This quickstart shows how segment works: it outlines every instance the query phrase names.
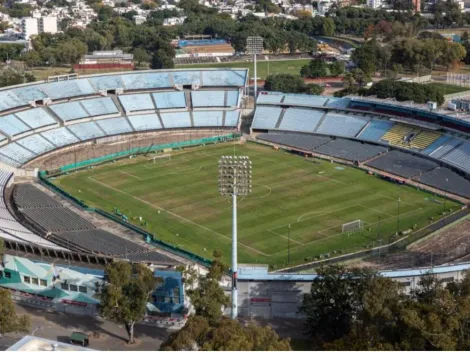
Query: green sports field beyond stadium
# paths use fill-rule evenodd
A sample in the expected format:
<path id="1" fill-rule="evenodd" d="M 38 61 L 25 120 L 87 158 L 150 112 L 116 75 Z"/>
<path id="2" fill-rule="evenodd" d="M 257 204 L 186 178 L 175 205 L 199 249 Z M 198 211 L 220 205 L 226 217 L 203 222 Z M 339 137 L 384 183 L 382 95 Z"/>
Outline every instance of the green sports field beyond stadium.
<path id="1" fill-rule="evenodd" d="M 157 159 L 154 164 L 150 155 L 127 159 L 58 177 L 52 181 L 61 188 L 90 205 L 112 212 L 115 206 L 134 223 L 154 234 L 157 238 L 210 259 L 214 249 L 222 250 L 226 261 L 230 262 L 231 234 L 231 201 L 218 194 L 218 161 L 221 155 L 245 155 L 251 157 L 253 169 L 253 193 L 239 201 L 238 215 L 239 219 L 239 263 L 266 263 L 275 268 L 286 267 L 290 248 L 290 265 L 299 264 L 328 253 L 332 256 L 363 249 L 367 246 L 387 243 L 391 235 L 395 234 L 397 227 L 402 231 L 416 225 L 420 227 L 427 225 L 431 217 L 438 218 L 445 208 L 456 210 L 458 204 L 410 187 L 388 182 L 357 169 L 317 159 L 306 160 L 302 157 L 253 143 L 241 144 L 223 144 L 196 147 L 172 153 L 170 158 Z M 363 232 L 348 235 L 342 232 L 342 224 L 361 219 L 365 223 Z"/>

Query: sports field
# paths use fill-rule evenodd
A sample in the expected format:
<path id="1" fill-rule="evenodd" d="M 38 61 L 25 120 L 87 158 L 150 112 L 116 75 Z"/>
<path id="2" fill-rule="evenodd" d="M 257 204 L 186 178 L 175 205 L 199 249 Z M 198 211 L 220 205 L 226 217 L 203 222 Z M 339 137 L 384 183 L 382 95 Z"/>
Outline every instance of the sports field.
<path id="1" fill-rule="evenodd" d="M 154 234 L 156 238 L 175 244 L 208 258 L 215 249 L 223 250 L 226 261 L 230 261 L 231 231 L 231 201 L 219 195 L 217 184 L 217 163 L 221 155 L 246 155 L 251 158 L 253 167 L 253 193 L 239 201 L 239 261 L 243 263 L 268 263 L 275 269 L 286 265 L 290 246 L 290 265 L 303 263 L 307 258 L 312 259 L 320 255 L 346 253 L 379 243 L 385 244 L 398 227 L 404 230 L 414 225 L 425 226 L 432 215 L 437 218 L 444 208 L 444 200 L 410 187 L 397 185 L 368 175 L 363 171 L 315 159 L 315 161 L 257 144 L 242 144 L 223 144 L 194 148 L 173 152 L 171 159 L 163 158 L 153 162 L 150 155 L 124 160 L 55 178 L 54 183 L 88 204 L 112 212 L 115 207 L 128 216 L 130 220 Z M 342 232 L 342 224 L 361 219 L 365 224 L 362 232 L 348 235 Z M 456 209 L 456 203 L 447 200 L 445 207 Z"/>

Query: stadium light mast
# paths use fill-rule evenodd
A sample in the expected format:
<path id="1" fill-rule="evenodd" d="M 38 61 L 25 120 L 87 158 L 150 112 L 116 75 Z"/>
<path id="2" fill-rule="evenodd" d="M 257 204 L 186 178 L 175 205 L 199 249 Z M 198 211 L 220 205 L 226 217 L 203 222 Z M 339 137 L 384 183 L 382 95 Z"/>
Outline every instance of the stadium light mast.
<path id="1" fill-rule="evenodd" d="M 247 39 L 247 52 L 254 55 L 254 104 L 256 107 L 257 89 L 257 54 L 262 54 L 263 50 L 263 38 L 259 36 L 249 36 Z"/>
<path id="2" fill-rule="evenodd" d="M 218 179 L 220 195 L 232 197 L 232 308 L 231 315 L 232 319 L 236 319 L 238 315 L 237 268 L 237 196 L 245 196 L 251 193 L 251 176 L 252 171 L 251 162 L 247 156 L 222 156 L 219 161 L 218 165 L 219 177 Z"/>

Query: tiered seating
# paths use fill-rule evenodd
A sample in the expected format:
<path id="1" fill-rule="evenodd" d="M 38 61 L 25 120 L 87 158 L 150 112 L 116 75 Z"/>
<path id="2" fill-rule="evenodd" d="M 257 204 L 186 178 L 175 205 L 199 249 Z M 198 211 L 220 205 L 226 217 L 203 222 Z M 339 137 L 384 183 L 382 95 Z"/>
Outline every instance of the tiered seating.
<path id="1" fill-rule="evenodd" d="M 40 90 L 45 93 L 46 96 L 52 99 L 60 99 L 72 97 L 90 95 L 95 93 L 95 89 L 91 85 L 87 79 L 76 79 L 67 81 L 53 82 L 39 85 Z"/>
<path id="2" fill-rule="evenodd" d="M 104 136 L 104 134 L 102 130 L 97 126 L 95 122 L 91 121 L 90 122 L 86 122 L 72 125 L 68 126 L 68 129 L 79 138 L 83 141 L 94 138 L 96 138 Z"/>
<path id="3" fill-rule="evenodd" d="M 31 101 L 40 100 L 41 100 L 48 97 L 45 93 L 41 91 L 40 86 L 42 85 L 34 85 L 30 86 L 26 86 L 19 88 L 13 89 L 12 91 L 15 95 L 19 97 L 22 102 L 23 100 L 24 105 Z"/>
<path id="4" fill-rule="evenodd" d="M 253 121 L 252 128 L 255 129 L 274 129 L 281 114 L 283 108 L 277 107 L 258 106 L 256 109 L 255 114 Z"/>
<path id="5" fill-rule="evenodd" d="M 226 111 L 225 119 L 225 123 L 224 126 L 229 127 L 235 127 L 239 124 L 238 123 L 240 116 L 240 112 L 239 110 L 236 110 L 232 111 Z"/>
<path id="6" fill-rule="evenodd" d="M 219 70 L 215 71 L 202 71 L 203 81 L 203 86 L 241 86 L 245 85 L 246 79 L 246 70 Z"/>
<path id="7" fill-rule="evenodd" d="M 11 136 L 25 132 L 30 130 L 31 128 L 26 125 L 19 119 L 14 115 L 6 115 L 8 116 L 4 116 L 0 117 L 0 130 Z"/>
<path id="8" fill-rule="evenodd" d="M 121 77 L 122 81 L 127 88 L 128 89 L 147 89 L 162 88 L 171 87 L 169 79 L 169 73 L 165 72 L 145 72 L 147 73 L 124 74 Z"/>
<path id="9" fill-rule="evenodd" d="M 175 112 L 171 113 L 161 113 L 161 117 L 165 128 L 180 128 L 191 127 L 191 122 L 189 112 Z"/>
<path id="10" fill-rule="evenodd" d="M 229 90 L 225 92 L 227 93 L 226 105 L 228 107 L 237 107 L 239 103 L 239 91 L 237 90 Z"/>
<path id="11" fill-rule="evenodd" d="M 214 126 L 221 127 L 223 123 L 223 112 L 221 111 L 200 111 L 196 112 L 197 111 L 193 112 L 193 117 L 194 127 L 209 127 Z"/>
<path id="12" fill-rule="evenodd" d="M 116 117 L 118 118 L 113 118 L 101 120 L 96 121 L 103 130 L 105 131 L 106 135 L 112 135 L 124 133 L 132 132 L 132 129 L 124 117 Z"/>
<path id="13" fill-rule="evenodd" d="M 429 154 L 430 156 L 434 158 L 439 159 L 452 150 L 458 146 L 462 141 L 462 140 L 454 138 L 452 138 L 440 146 L 435 150 Z"/>
<path id="14" fill-rule="evenodd" d="M 201 85 L 201 72 L 199 71 L 185 71 L 183 72 L 177 71 L 173 72 L 172 71 L 173 80 L 175 85 L 190 85 L 194 84 Z"/>
<path id="15" fill-rule="evenodd" d="M 81 103 L 84 108 L 88 113 L 89 116 L 98 116 L 114 114 L 118 113 L 119 111 L 113 101 L 111 97 L 104 97 L 102 98 L 82 100 Z"/>
<path id="16" fill-rule="evenodd" d="M 7 157 L 0 152 L 0 162 L 4 163 L 4 164 L 12 166 L 17 168 L 21 166 L 21 163 L 16 160 L 12 159 L 11 157 Z"/>
<path id="17" fill-rule="evenodd" d="M 314 150 L 314 151 L 324 155 L 328 155 L 333 157 L 351 161 L 356 161 L 361 162 L 372 158 L 377 155 L 384 153 L 387 149 L 383 147 L 359 142 L 357 141 L 341 139 L 337 139 L 330 142 L 320 146 Z"/>
<path id="18" fill-rule="evenodd" d="M 159 109 L 167 109 L 186 108 L 186 101 L 184 92 L 162 92 L 160 93 L 152 93 L 155 103 L 156 107 Z"/>
<path id="19" fill-rule="evenodd" d="M 16 187 L 15 186 L 14 197 L 16 205 L 20 208 L 58 208 L 62 207 L 62 204 L 53 198 L 49 196 L 31 184 L 23 184 Z"/>
<path id="20" fill-rule="evenodd" d="M 455 194 L 468 198 L 470 198 L 470 181 L 447 168 L 443 168 L 439 167 L 429 172 L 423 174 L 419 179 L 420 182 L 427 185 Z"/>
<path id="21" fill-rule="evenodd" d="M 394 145 L 405 146 L 404 142 L 404 138 L 408 135 L 413 131 L 413 127 L 401 124 L 395 124 L 382 138 L 382 140 L 389 143 L 390 144 Z"/>
<path id="22" fill-rule="evenodd" d="M 9 158 L 21 164 L 23 164 L 37 156 L 16 143 L 10 143 L 0 148 L 0 153 Z M 12 163 L 6 163 L 8 164 L 16 167 L 17 166 L 10 164 Z"/>
<path id="23" fill-rule="evenodd" d="M 311 151 L 320 146 L 331 141 L 331 138 L 327 137 L 311 135 L 307 134 L 289 133 L 265 133 L 257 136 L 258 139 L 281 145 L 289 146 L 295 148 L 302 150 Z"/>
<path id="24" fill-rule="evenodd" d="M 54 144 L 55 146 L 60 147 L 67 145 L 72 144 L 79 142 L 79 139 L 72 134 L 66 127 L 59 127 L 61 128 L 52 129 L 41 133 L 42 136 Z"/>
<path id="25" fill-rule="evenodd" d="M 316 127 L 320 121 L 324 113 L 325 112 L 322 110 L 306 109 L 298 108 L 287 108 L 278 129 L 290 131 L 309 132 L 313 132 Z"/>
<path id="26" fill-rule="evenodd" d="M 119 95 L 119 99 L 125 110 L 127 112 L 137 111 L 154 110 L 155 108 L 150 95 L 148 93 L 144 94 L 139 94 Z"/>
<path id="27" fill-rule="evenodd" d="M 96 89 L 97 91 L 104 90 L 113 90 L 119 88 L 126 88 L 123 83 L 121 79 L 121 75 L 110 75 L 106 76 L 102 76 L 92 77 L 88 78 L 88 79 Z"/>
<path id="28" fill-rule="evenodd" d="M 440 133 L 436 132 L 422 130 L 422 131 L 417 134 L 410 142 L 410 146 L 411 148 L 420 149 L 418 150 L 424 149 L 430 145 L 440 137 L 441 135 Z"/>
<path id="29" fill-rule="evenodd" d="M 377 169 L 386 171 L 396 175 L 411 178 L 420 175 L 437 167 L 439 165 L 433 161 L 421 158 L 420 157 L 394 150 L 378 158 L 366 163 L 368 165 Z"/>
<path id="30" fill-rule="evenodd" d="M 284 97 L 283 103 L 286 104 L 294 105 L 317 106 L 323 106 L 328 99 L 327 97 L 311 95 L 297 94 L 285 94 Z"/>
<path id="31" fill-rule="evenodd" d="M 360 139 L 372 141 L 379 141 L 384 135 L 387 131 L 393 127 L 394 123 L 390 121 L 384 120 L 378 120 L 372 119 L 369 124 L 362 132 L 358 137 Z"/>
<path id="32" fill-rule="evenodd" d="M 28 104 L 28 102 L 20 98 L 11 90 L 2 90 L 4 91 L 0 91 L 0 111 L 2 111 L 19 107 L 24 106 Z"/>
<path id="33" fill-rule="evenodd" d="M 470 173 L 470 142 L 464 142 L 464 143 L 448 153 L 442 159 Z"/>
<path id="34" fill-rule="evenodd" d="M 17 141 L 18 144 L 26 148 L 36 154 L 39 155 L 49 151 L 55 149 L 56 147 L 45 139 L 39 134 L 35 134 L 21 139 Z"/>
<path id="35" fill-rule="evenodd" d="M 197 108 L 198 107 L 221 107 L 225 106 L 225 91 L 210 91 L 199 90 L 195 91 L 191 91 L 191 98 L 193 107 Z"/>
<path id="36" fill-rule="evenodd" d="M 155 114 L 148 114 L 144 115 L 132 115 L 128 117 L 129 120 L 134 130 L 139 131 L 159 129 L 163 128 L 162 127 L 160 121 L 157 115 Z"/>
<path id="37" fill-rule="evenodd" d="M 332 135 L 347 137 L 355 137 L 367 123 L 369 120 L 368 118 L 351 115 L 345 115 L 332 113 L 328 113 L 319 126 L 316 132 L 318 133 Z"/>
<path id="38" fill-rule="evenodd" d="M 34 129 L 50 125 L 58 123 L 57 121 L 42 108 L 36 108 L 34 109 L 26 110 L 15 114 L 16 116 L 29 126 Z"/>
<path id="39" fill-rule="evenodd" d="M 450 140 L 453 137 L 451 137 L 447 135 L 441 135 L 440 137 L 423 150 L 422 153 L 430 155 L 428 154 L 430 154 L 437 150 L 440 147 Z"/>
<path id="40" fill-rule="evenodd" d="M 72 102 L 64 103 L 61 104 L 51 105 L 50 108 L 61 120 L 67 121 L 79 119 L 89 117 L 88 113 L 83 107 L 79 101 Z"/>
<path id="41" fill-rule="evenodd" d="M 274 94 L 271 93 L 267 94 L 263 94 L 265 92 L 263 92 L 258 96 L 257 101 L 258 104 L 276 104 L 281 103 L 282 100 L 284 96 L 282 93 Z"/>
<path id="42" fill-rule="evenodd" d="M 328 99 L 325 106 L 332 108 L 336 108 L 345 109 L 347 108 L 350 102 L 350 100 L 346 98 L 338 98 L 332 97 Z"/>

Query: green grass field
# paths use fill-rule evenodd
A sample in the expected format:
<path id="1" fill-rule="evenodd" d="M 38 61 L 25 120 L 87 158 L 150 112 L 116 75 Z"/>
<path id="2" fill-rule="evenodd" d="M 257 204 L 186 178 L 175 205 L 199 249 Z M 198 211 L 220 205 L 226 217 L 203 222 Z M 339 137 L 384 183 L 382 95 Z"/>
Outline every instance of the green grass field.
<path id="1" fill-rule="evenodd" d="M 294 75 L 300 75 L 300 70 L 302 66 L 306 65 L 311 61 L 308 59 L 303 59 L 299 60 L 267 61 L 258 61 L 257 66 L 257 76 L 262 79 L 264 79 L 270 74 L 286 73 Z M 175 68 L 195 68 L 249 68 L 251 77 L 254 77 L 254 66 L 252 62 L 237 62 L 235 63 L 222 63 L 200 64 L 176 65 Z"/>
<path id="2" fill-rule="evenodd" d="M 457 93 L 465 91 L 468 91 L 469 89 L 468 87 L 464 87 L 460 86 L 452 85 L 444 83 L 440 83 L 432 82 L 434 83 L 430 83 L 427 85 L 435 87 L 441 90 L 444 95 L 449 94 Z"/>
<path id="3" fill-rule="evenodd" d="M 119 208 L 133 222 L 154 234 L 156 238 L 175 244 L 208 258 L 215 249 L 223 250 L 227 263 L 230 258 L 231 234 L 231 201 L 219 195 L 217 184 L 217 162 L 221 155 L 248 155 L 253 162 L 253 193 L 239 201 L 239 261 L 243 263 L 266 263 L 276 268 L 287 265 L 289 228 L 290 223 L 290 265 L 303 263 L 306 259 L 335 251 L 344 253 L 359 250 L 380 240 L 385 244 L 389 236 L 397 231 L 397 219 L 398 211 L 400 231 L 415 225 L 425 226 L 430 216 L 437 216 L 443 209 L 443 200 L 410 187 L 397 185 L 366 174 L 364 171 L 316 159 L 312 162 L 286 152 L 255 144 L 223 144 L 194 148 L 172 153 L 171 160 L 159 159 L 154 163 L 141 156 L 58 177 L 52 180 L 57 185 L 88 204 L 112 212 L 114 207 Z M 366 223 L 363 231 L 349 236 L 342 232 L 342 224 L 360 219 Z M 447 200 L 447 208 L 456 208 L 456 203 Z M 141 215 L 146 225 L 137 220 Z"/>

